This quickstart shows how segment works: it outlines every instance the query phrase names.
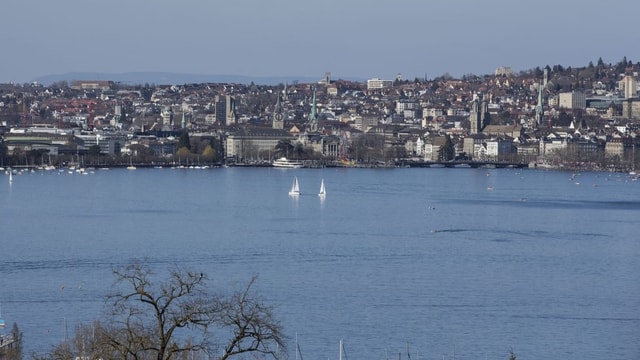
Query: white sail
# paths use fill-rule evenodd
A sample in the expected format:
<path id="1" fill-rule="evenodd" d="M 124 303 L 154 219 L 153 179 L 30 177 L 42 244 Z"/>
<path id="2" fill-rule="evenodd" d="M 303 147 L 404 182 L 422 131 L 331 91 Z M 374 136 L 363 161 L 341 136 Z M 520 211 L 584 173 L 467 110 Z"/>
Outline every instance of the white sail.
<path id="1" fill-rule="evenodd" d="M 297 177 L 294 177 L 294 179 L 291 190 L 289 191 L 289 195 L 295 196 L 296 195 L 300 195 L 299 185 Z"/>
<path id="2" fill-rule="evenodd" d="M 326 191 L 324 181 L 324 179 L 322 179 L 319 193 L 317 194 L 322 197 L 326 196 Z"/>

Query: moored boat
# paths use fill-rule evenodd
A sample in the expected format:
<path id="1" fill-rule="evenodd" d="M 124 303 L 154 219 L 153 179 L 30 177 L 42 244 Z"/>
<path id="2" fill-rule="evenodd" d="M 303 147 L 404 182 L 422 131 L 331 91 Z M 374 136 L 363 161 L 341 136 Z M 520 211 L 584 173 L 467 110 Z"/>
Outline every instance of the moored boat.
<path id="1" fill-rule="evenodd" d="M 304 165 L 302 161 L 294 160 L 287 159 L 286 157 L 282 157 L 278 159 L 277 159 L 272 162 L 272 166 L 274 167 L 283 168 L 302 168 Z"/>

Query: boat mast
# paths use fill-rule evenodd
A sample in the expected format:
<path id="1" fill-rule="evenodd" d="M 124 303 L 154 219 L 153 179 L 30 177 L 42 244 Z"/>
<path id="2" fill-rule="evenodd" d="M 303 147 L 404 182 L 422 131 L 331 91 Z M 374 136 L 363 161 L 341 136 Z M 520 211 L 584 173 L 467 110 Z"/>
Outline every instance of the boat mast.
<path id="1" fill-rule="evenodd" d="M 295 359 L 298 360 L 303 360 L 298 341 L 298 336 L 296 331 L 295 342 Z"/>

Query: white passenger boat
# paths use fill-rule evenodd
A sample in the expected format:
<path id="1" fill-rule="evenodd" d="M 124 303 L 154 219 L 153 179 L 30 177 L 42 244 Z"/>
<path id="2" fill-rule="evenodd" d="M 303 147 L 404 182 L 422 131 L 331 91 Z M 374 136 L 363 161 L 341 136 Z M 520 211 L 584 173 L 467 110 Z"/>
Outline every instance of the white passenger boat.
<path id="1" fill-rule="evenodd" d="M 272 166 L 274 167 L 283 168 L 302 168 L 303 166 L 303 162 L 301 161 L 294 160 L 290 160 L 285 157 L 280 157 L 282 158 L 277 159 L 272 162 Z"/>

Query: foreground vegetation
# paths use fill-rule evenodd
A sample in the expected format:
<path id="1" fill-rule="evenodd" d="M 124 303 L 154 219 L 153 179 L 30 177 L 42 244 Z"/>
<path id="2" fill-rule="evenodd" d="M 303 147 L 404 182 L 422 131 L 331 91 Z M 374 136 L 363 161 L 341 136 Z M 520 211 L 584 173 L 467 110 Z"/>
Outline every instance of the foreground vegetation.
<path id="1" fill-rule="evenodd" d="M 224 360 L 246 354 L 256 359 L 265 358 L 279 358 L 287 354 L 281 325 L 274 315 L 272 307 L 266 304 L 252 289 L 257 278 L 252 278 L 244 288 L 229 293 L 212 291 L 208 284 L 206 275 L 176 267 L 169 270 L 164 279 L 147 265 L 133 264 L 114 271 L 115 281 L 112 291 L 106 296 L 106 315 L 103 322 L 97 320 L 90 324 L 82 324 L 77 327 L 72 337 L 53 347 L 49 353 L 34 356 L 38 359 L 80 359 L 84 360 L 105 359 L 160 360 L 183 359 L 215 359 Z M 15 356 L 7 359 L 20 359 Z"/>

